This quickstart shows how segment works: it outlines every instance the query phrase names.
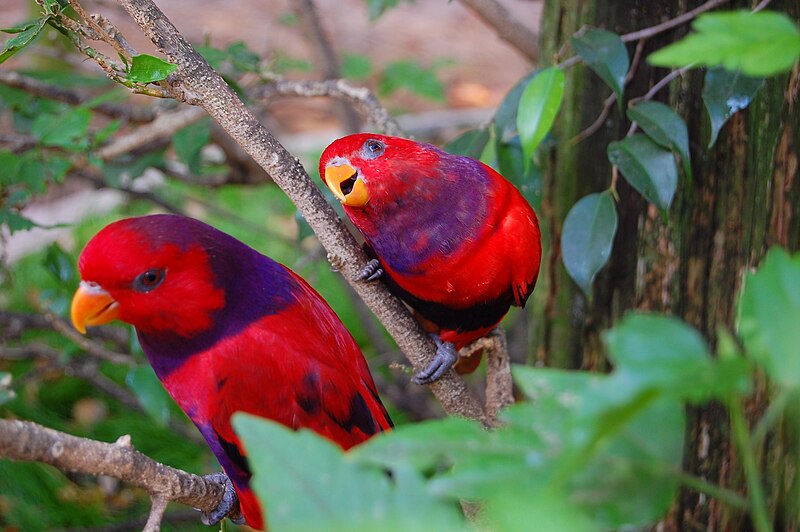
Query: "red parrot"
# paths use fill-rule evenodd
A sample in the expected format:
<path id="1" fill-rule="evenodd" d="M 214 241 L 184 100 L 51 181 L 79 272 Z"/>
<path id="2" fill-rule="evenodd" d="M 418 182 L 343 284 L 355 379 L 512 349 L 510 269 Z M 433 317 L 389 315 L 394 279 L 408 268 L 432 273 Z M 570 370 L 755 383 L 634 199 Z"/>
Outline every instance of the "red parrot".
<path id="1" fill-rule="evenodd" d="M 429 366 L 414 377 L 415 383 L 426 384 L 439 378 L 459 359 L 455 351 L 490 332 L 507 313 L 511 305 L 524 306 L 534 287 L 538 276 L 542 251 L 539 226 L 534 210 L 512 184 L 488 166 L 470 158 L 450 154 L 432 145 L 394 137 L 366 133 L 347 136 L 330 143 L 321 156 L 319 170 L 325 183 L 344 206 L 344 211 L 363 236 L 367 253 L 372 259 L 358 276 L 358 280 L 372 280 L 382 276 L 392 292 L 412 307 L 425 328 L 433 333 L 438 347 L 436 356 Z M 469 362 L 465 372 L 474 370 L 480 356 Z"/>
<path id="2" fill-rule="evenodd" d="M 176 215 L 154 215 L 121 220 L 105 227 L 87 244 L 78 261 L 82 280 L 72 302 L 71 317 L 77 330 L 119 319 L 133 325 L 150 364 L 168 392 L 199 429 L 227 476 L 227 496 L 219 508 L 205 517 L 208 522 L 219 521 L 233 508 L 237 494 L 243 518 L 253 528 L 263 528 L 263 517 L 258 502 L 249 487 L 250 472 L 244 450 L 231 425 L 230 416 L 238 410 L 274 420 L 294 429 L 309 428 L 348 449 L 393 425 L 379 397 L 365 360 L 352 336 L 324 300 L 297 274 L 230 236 L 196 220 Z"/>

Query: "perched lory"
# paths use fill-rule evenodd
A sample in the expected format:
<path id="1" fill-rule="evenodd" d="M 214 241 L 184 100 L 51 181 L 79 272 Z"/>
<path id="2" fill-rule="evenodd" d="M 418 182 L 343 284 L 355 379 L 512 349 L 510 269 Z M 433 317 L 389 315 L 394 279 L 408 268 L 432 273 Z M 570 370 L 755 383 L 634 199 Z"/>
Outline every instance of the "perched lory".
<path id="1" fill-rule="evenodd" d="M 263 528 L 263 515 L 249 485 L 251 474 L 241 444 L 230 423 L 231 414 L 240 411 L 272 419 L 294 429 L 309 428 L 347 449 L 392 426 L 358 346 L 331 308 L 306 282 L 295 273 L 230 236 L 194 219 L 171 215 L 155 215 L 121 220 L 105 227 L 87 244 L 78 261 L 82 281 L 72 301 L 71 318 L 78 331 L 117 319 L 133 324 L 146 356 L 166 389 L 199 429 L 237 492 L 243 517 L 254 528 Z M 229 512 L 235 501 L 229 485 L 229 496 L 221 507 L 206 518 L 216 522 Z"/>
<path id="2" fill-rule="evenodd" d="M 438 349 L 434 361 L 414 378 L 417 383 L 429 383 L 441 377 L 457 360 L 456 350 L 490 332 L 507 313 L 511 305 L 524 306 L 536 283 L 541 259 L 541 242 L 537 217 L 529 204 L 512 184 L 485 164 L 467 157 L 452 155 L 432 145 L 399 138 L 373 134 L 355 134 L 336 140 L 325 149 L 320 160 L 320 174 L 334 195 L 343 203 L 345 212 L 364 238 L 366 251 L 373 259 L 360 273 L 359 280 L 383 277 L 390 290 L 412 307 L 425 328 L 436 335 Z M 469 372 L 477 365 L 479 357 L 466 365 Z"/>

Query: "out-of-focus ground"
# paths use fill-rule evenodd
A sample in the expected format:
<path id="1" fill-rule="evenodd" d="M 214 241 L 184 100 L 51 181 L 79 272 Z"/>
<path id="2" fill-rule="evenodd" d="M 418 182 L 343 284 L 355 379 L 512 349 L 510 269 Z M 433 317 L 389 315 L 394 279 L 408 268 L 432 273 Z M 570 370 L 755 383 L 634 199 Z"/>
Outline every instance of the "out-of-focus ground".
<path id="1" fill-rule="evenodd" d="M 454 129 L 462 125 L 475 126 L 488 120 L 505 94 L 532 66 L 522 55 L 499 38 L 493 30 L 456 0 L 418 0 L 413 3 L 403 1 L 372 23 L 368 18 L 365 0 L 317 0 L 316 5 L 327 33 L 337 53 L 360 54 L 371 58 L 374 73 L 393 61 L 409 59 L 426 66 L 444 62 L 437 75 L 445 87 L 445 101 L 427 100 L 402 89 L 382 102 L 411 129 L 425 130 L 426 124 L 440 127 L 451 121 Z M 294 0 L 156 0 L 157 4 L 190 42 L 197 44 L 206 41 L 219 49 L 239 40 L 264 58 L 287 56 L 309 62 L 315 71 L 290 73 L 291 77 L 317 77 L 321 67 L 302 25 L 292 22 Z M 322 147 L 342 131 L 334 107 L 326 99 L 281 99 L 269 107 L 268 126 L 290 151 L 301 153 L 313 147 Z M 26 214 L 41 224 L 75 223 L 67 213 L 105 211 L 121 200 L 121 195 L 108 191 L 107 197 L 83 190 L 81 195 L 49 199 L 44 203 L 30 205 Z M 156 53 L 155 48 L 115 0 L 83 0 L 82 4 L 88 12 L 102 14 L 110 19 L 140 53 Z M 6 259 L 13 260 L 52 240 L 65 237 L 67 230 L 50 231 L 35 230 L 16 234 L 7 244 Z M 0 27 L 11 27 L 35 15 L 38 8 L 33 0 L 0 0 Z M 537 30 L 541 9 L 540 0 L 500 0 L 528 28 Z M 26 59 L 24 51 L 20 59 L 14 59 L 0 68 L 21 67 Z M 140 105 L 153 105 L 156 101 L 147 97 L 135 96 Z M 374 89 L 377 83 L 377 73 L 362 82 Z M 97 68 L 90 62 L 84 61 L 85 68 Z"/>

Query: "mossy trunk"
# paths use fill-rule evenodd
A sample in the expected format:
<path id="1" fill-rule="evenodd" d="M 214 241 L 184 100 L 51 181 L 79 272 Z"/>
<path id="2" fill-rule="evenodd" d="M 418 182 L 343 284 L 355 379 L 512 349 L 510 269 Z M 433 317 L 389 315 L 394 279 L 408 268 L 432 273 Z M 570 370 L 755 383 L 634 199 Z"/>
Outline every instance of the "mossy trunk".
<path id="1" fill-rule="evenodd" d="M 606 154 L 607 143 L 623 138 L 630 125 L 615 106 L 600 129 L 587 139 L 576 143 L 572 139 L 599 116 L 610 90 L 588 69 L 581 65 L 568 70 L 566 94 L 556 133 L 559 143 L 545 163 L 544 180 L 545 198 L 540 212 L 548 245 L 539 308 L 545 308 L 544 316 L 534 316 L 534 351 L 537 362 L 552 366 L 608 370 L 600 335 L 631 308 L 675 314 L 701 330 L 713 346 L 719 329 L 734 330 L 736 298 L 744 273 L 755 266 L 770 246 L 781 245 L 793 250 L 800 248 L 800 186 L 798 168 L 800 109 L 800 76 L 798 71 L 768 80 L 746 111 L 735 114 L 723 129 L 715 146 L 708 150 L 708 124 L 702 100 L 703 71 L 692 71 L 655 97 L 675 108 L 686 120 L 690 134 L 693 179 L 682 177 L 667 221 L 621 179 L 618 184 L 619 227 L 609 264 L 597 275 L 592 300 L 586 299 L 567 275 L 560 257 L 559 243 L 562 224 L 569 209 L 581 196 L 609 188 L 612 177 Z M 621 34 L 656 25 L 700 5 L 701 1 L 602 0 L 546 0 L 542 31 L 542 59 L 547 63 L 558 61 L 571 36 L 584 25 L 604 28 Z M 714 404 L 690 410 L 684 470 L 708 481 L 744 493 L 739 463 L 729 442 L 729 423 L 726 409 Z M 783 437 L 779 430 L 764 444 L 762 465 L 776 529 L 798 528 L 798 486 L 793 464 L 797 464 L 798 444 Z M 671 530 L 739 530 L 747 528 L 746 516 L 709 497 L 684 489 L 664 525 Z M 651 52 L 687 33 L 684 26 L 647 40 L 635 75 L 626 89 L 626 99 L 641 96 L 668 71 L 650 67 L 644 59 Z M 748 409 L 754 417 L 762 411 L 770 393 L 760 385 Z M 769 8 L 789 12 L 796 20 L 800 14 L 800 1 L 774 0 Z M 633 56 L 636 43 L 630 43 L 629 52 Z M 734 7 L 752 7 L 738 2 Z"/>

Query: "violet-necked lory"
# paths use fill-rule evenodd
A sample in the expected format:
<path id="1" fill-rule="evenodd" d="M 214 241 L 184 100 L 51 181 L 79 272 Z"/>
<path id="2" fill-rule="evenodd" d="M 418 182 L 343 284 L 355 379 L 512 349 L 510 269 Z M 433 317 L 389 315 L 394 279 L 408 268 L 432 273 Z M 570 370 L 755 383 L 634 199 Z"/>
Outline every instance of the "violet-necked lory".
<path id="1" fill-rule="evenodd" d="M 231 427 L 231 414 L 240 411 L 272 419 L 294 429 L 309 428 L 347 449 L 393 426 L 377 394 L 368 366 L 354 339 L 324 300 L 299 275 L 228 235 L 194 219 L 172 215 L 154 215 L 122 220 L 104 227 L 85 247 L 78 262 L 82 281 L 72 301 L 71 318 L 78 331 L 117 319 L 133 324 L 147 358 L 166 389 L 197 426 L 235 489 L 245 521 L 254 528 L 263 528 L 263 514 L 248 484 L 251 474 L 242 445 Z M 205 518 L 216 522 L 227 514 L 236 502 L 229 484 L 229 495 L 218 510 Z"/>
<path id="2" fill-rule="evenodd" d="M 320 174 L 331 191 L 343 203 L 345 213 L 364 237 L 367 254 L 373 258 L 357 277 L 362 280 L 383 277 L 390 290 L 412 307 L 425 328 L 436 335 L 438 349 L 435 359 L 414 378 L 417 383 L 429 383 L 441 377 L 458 359 L 456 350 L 488 333 L 500 322 L 512 305 L 523 306 L 533 290 L 538 276 L 542 251 L 538 221 L 533 209 L 513 185 L 490 167 L 470 158 L 450 154 L 432 145 L 394 137 L 366 133 L 352 135 L 336 140 L 325 149 L 320 160 Z M 474 370 L 480 356 L 466 362 L 464 372 Z"/>

